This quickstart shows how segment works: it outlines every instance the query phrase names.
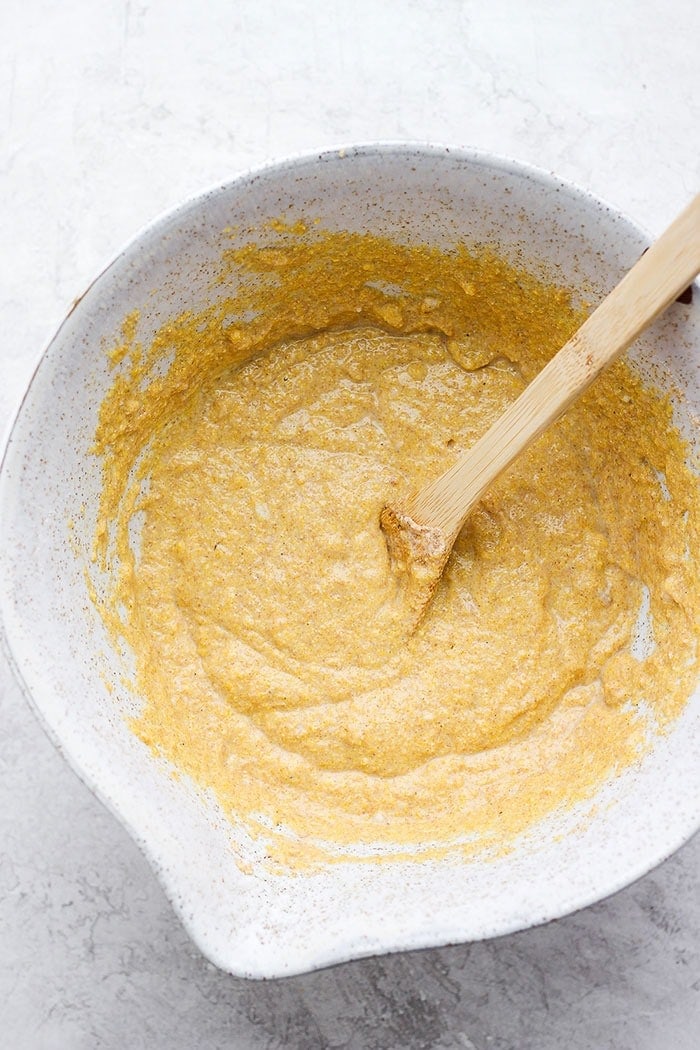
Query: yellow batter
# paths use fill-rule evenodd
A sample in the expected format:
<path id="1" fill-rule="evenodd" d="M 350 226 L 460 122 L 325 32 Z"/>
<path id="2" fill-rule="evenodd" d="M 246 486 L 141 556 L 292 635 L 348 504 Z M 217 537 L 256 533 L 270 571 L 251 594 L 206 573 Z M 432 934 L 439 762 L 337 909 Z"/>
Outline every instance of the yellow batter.
<path id="1" fill-rule="evenodd" d="M 486 252 L 474 257 L 460 247 L 448 254 L 347 234 L 308 233 L 278 229 L 279 244 L 230 253 L 220 280 L 240 268 L 257 279 L 200 316 L 185 315 L 162 330 L 147 350 L 135 341 L 138 317 L 126 320 L 123 343 L 110 352 L 118 374 L 101 413 L 95 448 L 104 457 L 105 483 L 96 543 L 96 562 L 112 576 L 113 589 L 100 607 L 113 632 L 125 638 L 136 657 L 136 686 L 145 703 L 133 727 L 147 744 L 216 795 L 232 820 L 266 837 L 269 856 L 298 867 L 351 845 L 367 856 L 383 844 L 430 850 L 504 848 L 520 832 L 559 807 L 590 796 L 605 778 L 636 759 L 648 740 L 680 711 L 697 678 L 699 507 L 697 482 L 685 465 L 686 450 L 671 424 L 669 406 L 619 363 L 491 490 L 462 532 L 428 614 L 412 636 L 379 523 L 380 510 L 442 471 L 485 430 L 582 319 L 566 292 L 518 272 Z"/>

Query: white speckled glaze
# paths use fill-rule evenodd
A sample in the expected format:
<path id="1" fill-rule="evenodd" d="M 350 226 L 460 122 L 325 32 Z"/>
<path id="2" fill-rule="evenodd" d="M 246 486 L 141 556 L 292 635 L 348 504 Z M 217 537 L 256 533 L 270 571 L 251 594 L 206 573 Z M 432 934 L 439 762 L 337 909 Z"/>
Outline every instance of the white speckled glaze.
<path id="1" fill-rule="evenodd" d="M 89 554 L 100 482 L 99 462 L 90 453 L 99 403 L 111 383 L 103 346 L 115 339 L 123 316 L 138 306 L 144 336 L 184 308 L 205 305 L 224 244 L 223 228 L 246 229 L 278 216 L 319 218 L 326 227 L 365 230 L 446 246 L 457 240 L 494 243 L 505 255 L 537 271 L 548 270 L 592 300 L 611 287 L 649 243 L 643 232 L 606 205 L 542 172 L 487 155 L 427 146 L 384 145 L 354 148 L 293 160 L 247 175 L 183 204 L 142 231 L 94 282 L 66 318 L 41 360 L 8 439 L 0 480 L 0 596 L 5 647 L 21 683 L 58 747 L 86 782 L 129 829 L 150 860 L 193 939 L 215 964 L 239 976 L 283 976 L 366 954 L 490 937 L 544 922 L 599 899 L 636 879 L 676 849 L 700 826 L 700 693 L 695 693 L 681 719 L 644 760 L 604 786 L 594 802 L 538 826 L 511 854 L 493 861 L 372 864 L 348 862 L 311 876 L 273 876 L 260 867 L 259 846 L 231 829 L 210 797 L 169 773 L 128 730 L 122 716 L 138 702 L 121 684 L 120 669 L 86 589 L 84 570 Z M 695 445 L 700 396 L 697 361 L 700 348 L 700 311 L 697 289 L 693 306 L 674 306 L 635 347 L 631 355 L 640 371 L 672 394 L 678 425 Z M 233 851 L 251 862 L 247 875 L 233 861 Z"/>

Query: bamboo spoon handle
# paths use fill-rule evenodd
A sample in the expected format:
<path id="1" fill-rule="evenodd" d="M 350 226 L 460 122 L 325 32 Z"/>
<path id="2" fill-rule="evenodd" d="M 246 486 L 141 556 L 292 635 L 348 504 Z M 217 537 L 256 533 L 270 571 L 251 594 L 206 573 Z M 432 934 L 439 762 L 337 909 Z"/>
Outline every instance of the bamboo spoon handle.
<path id="1" fill-rule="evenodd" d="M 452 544 L 472 507 L 495 478 L 533 441 L 590 385 L 600 372 L 628 347 L 644 329 L 689 285 L 700 270 L 700 193 L 635 265 L 578 330 L 479 441 L 458 459 L 451 468 L 415 495 L 403 509 L 416 524 L 440 529 Z"/>

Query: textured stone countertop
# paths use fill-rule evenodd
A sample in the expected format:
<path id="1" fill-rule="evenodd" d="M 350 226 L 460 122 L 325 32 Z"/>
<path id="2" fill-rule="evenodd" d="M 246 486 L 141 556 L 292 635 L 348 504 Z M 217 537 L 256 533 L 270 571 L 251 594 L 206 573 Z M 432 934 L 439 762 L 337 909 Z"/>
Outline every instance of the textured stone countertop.
<path id="1" fill-rule="evenodd" d="M 700 186 L 699 8 L 696 0 L 560 0 L 353 0 L 0 0 L 0 424 L 8 422 L 46 339 L 101 264 L 149 218 L 201 188 L 269 159 L 324 146 L 379 139 L 418 139 L 482 147 L 554 170 L 620 207 L 656 233 Z M 139 850 L 59 757 L 30 712 L 3 660 L 0 672 L 0 1043 L 9 1050 L 149 1050 L 314 1048 L 477 1048 L 481 1050 L 695 1050 L 700 1044 L 700 838 L 696 838 L 658 869 L 615 897 L 552 924 L 490 942 L 361 961 L 280 982 L 250 983 L 216 972 L 189 942 Z"/>

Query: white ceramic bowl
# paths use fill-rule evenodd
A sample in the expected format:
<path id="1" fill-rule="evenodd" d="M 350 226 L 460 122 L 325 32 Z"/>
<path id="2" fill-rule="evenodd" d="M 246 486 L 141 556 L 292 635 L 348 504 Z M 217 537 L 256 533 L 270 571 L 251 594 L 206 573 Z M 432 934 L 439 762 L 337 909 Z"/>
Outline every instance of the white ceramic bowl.
<path id="1" fill-rule="evenodd" d="M 99 462 L 90 453 L 100 401 L 110 385 L 103 342 L 113 343 L 125 313 L 139 306 L 146 335 L 186 307 L 202 307 L 213 293 L 208 281 L 219 265 L 224 227 L 245 229 L 281 215 L 318 217 L 325 227 L 364 230 L 446 246 L 456 239 L 496 244 L 504 255 L 538 272 L 544 263 L 567 283 L 598 295 L 613 285 L 649 242 L 643 232 L 605 204 L 545 173 L 482 154 L 421 146 L 390 145 L 355 148 L 292 160 L 237 179 L 183 204 L 142 231 L 89 287 L 50 342 L 23 401 L 8 442 L 0 480 L 0 591 L 5 647 L 24 690 L 72 766 L 124 824 L 144 850 L 193 939 L 213 962 L 236 975 L 277 977 L 368 954 L 484 938 L 544 922 L 599 899 L 636 879 L 682 844 L 700 824 L 700 693 L 695 694 L 677 725 L 644 760 L 603 787 L 594 816 L 581 820 L 589 805 L 540 825 L 509 855 L 493 861 L 337 865 L 322 874 L 275 877 L 259 867 L 259 846 L 241 840 L 238 847 L 251 861 L 250 875 L 232 863 L 229 827 L 212 799 L 186 782 L 174 780 L 127 729 L 122 715 L 137 703 L 119 682 L 119 667 L 86 590 L 84 568 L 89 554 L 100 482 Z M 678 425 L 696 446 L 700 395 L 697 360 L 700 349 L 700 307 L 697 287 L 693 307 L 675 306 L 632 351 L 636 366 L 663 386 L 683 391 L 674 401 Z"/>

